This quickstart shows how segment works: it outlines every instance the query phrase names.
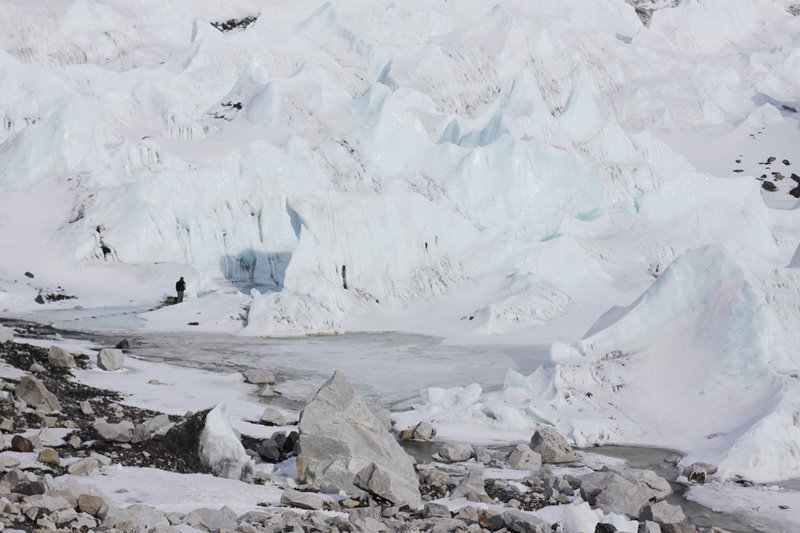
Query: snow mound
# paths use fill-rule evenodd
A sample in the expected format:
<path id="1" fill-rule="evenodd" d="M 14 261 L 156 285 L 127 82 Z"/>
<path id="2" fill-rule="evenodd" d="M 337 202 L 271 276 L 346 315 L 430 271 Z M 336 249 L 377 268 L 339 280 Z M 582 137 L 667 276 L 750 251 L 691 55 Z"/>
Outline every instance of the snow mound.
<path id="1" fill-rule="evenodd" d="M 246 481 L 252 479 L 255 466 L 254 462 L 247 454 L 239 438 L 230 425 L 227 409 L 224 403 L 220 403 L 207 414 L 204 427 L 200 435 L 198 450 L 201 460 L 211 471 L 215 476 Z"/>

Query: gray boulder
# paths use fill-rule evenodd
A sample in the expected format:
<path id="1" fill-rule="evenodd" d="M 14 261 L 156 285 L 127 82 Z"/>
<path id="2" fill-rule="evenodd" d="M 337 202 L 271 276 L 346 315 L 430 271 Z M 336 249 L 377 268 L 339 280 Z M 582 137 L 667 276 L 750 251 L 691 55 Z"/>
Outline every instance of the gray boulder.
<path id="1" fill-rule="evenodd" d="M 78 500 L 78 506 L 79 510 L 92 516 L 98 516 L 104 513 L 108 508 L 106 502 L 102 497 L 97 495 L 84 493 L 79 495 Z"/>
<path id="2" fill-rule="evenodd" d="M 472 456 L 474 452 L 473 448 L 470 444 L 461 442 L 446 442 L 440 449 L 438 453 L 442 461 L 449 462 L 461 462 L 469 460 Z"/>
<path id="3" fill-rule="evenodd" d="M 427 518 L 445 518 L 449 519 L 453 516 L 447 506 L 443 504 L 433 502 L 429 502 L 424 504 L 423 515 Z"/>
<path id="4" fill-rule="evenodd" d="M 530 514 L 516 510 L 507 510 L 502 513 L 502 518 L 506 528 L 511 532 L 518 533 L 550 533 L 551 529 L 551 524 Z"/>
<path id="5" fill-rule="evenodd" d="M 648 499 L 662 500 L 672 493 L 672 488 L 667 480 L 657 475 L 654 471 L 630 468 L 625 466 L 611 465 L 603 467 L 602 471 L 616 473 L 637 486 L 644 493 L 648 496 Z"/>
<path id="6" fill-rule="evenodd" d="M 707 477 L 716 473 L 718 469 L 715 465 L 709 463 L 697 462 L 684 469 L 683 475 L 693 482 L 704 483 Z"/>
<path id="7" fill-rule="evenodd" d="M 13 336 L 12 332 L 1 324 L 0 325 L 0 345 L 8 343 L 13 342 Z"/>
<path id="8" fill-rule="evenodd" d="M 316 510 L 321 510 L 324 506 L 324 500 L 319 494 L 307 492 L 302 492 L 291 489 L 286 489 L 282 494 L 280 502 L 282 504 L 303 509 Z"/>
<path id="9" fill-rule="evenodd" d="M 493 500 L 489 497 L 485 491 L 484 482 L 483 467 L 475 465 L 468 468 L 467 475 L 453 490 L 451 494 L 451 498 L 465 498 L 470 501 L 484 503 L 493 503 Z"/>
<path id="10" fill-rule="evenodd" d="M 354 485 L 375 496 L 377 496 L 395 504 L 399 504 L 406 490 L 406 486 L 401 484 L 397 487 L 391 474 L 382 467 L 371 463 L 359 472 L 354 479 Z"/>
<path id="11" fill-rule="evenodd" d="M 509 455 L 507 459 L 507 463 L 511 468 L 521 470 L 538 470 L 542 465 L 542 460 L 541 455 L 533 451 L 527 444 L 521 444 L 516 446 Z"/>
<path id="12" fill-rule="evenodd" d="M 95 459 L 91 457 L 87 457 L 69 465 L 67 469 L 68 473 L 75 475 L 87 475 L 95 471 L 99 468 L 99 462 Z"/>
<path id="13" fill-rule="evenodd" d="M 38 410 L 49 412 L 57 412 L 62 410 L 62 406 L 56 396 L 49 391 L 40 380 L 31 376 L 23 376 L 16 386 L 14 391 L 16 396 L 30 406 Z"/>
<path id="14" fill-rule="evenodd" d="M 221 510 L 206 508 L 198 508 L 188 513 L 185 518 L 185 523 L 194 528 L 203 531 L 219 531 L 223 530 L 234 531 L 236 527 L 236 521 Z"/>
<path id="15" fill-rule="evenodd" d="M 432 439 L 436 434 L 436 430 L 429 422 L 421 421 L 414 427 L 412 433 L 411 437 L 413 440 L 424 441 L 428 441 Z"/>
<path id="16" fill-rule="evenodd" d="M 318 391 L 302 412 L 299 423 L 299 451 L 297 459 L 297 466 L 300 482 L 318 487 L 324 484 L 333 484 L 348 492 L 355 492 L 354 478 L 366 467 L 373 463 L 392 478 L 392 490 L 398 505 L 408 505 L 416 509 L 421 503 L 418 480 L 414 467 L 414 461 L 402 448 L 382 422 L 378 419 L 365 401 L 356 392 L 340 372 L 336 372 Z"/>
<path id="17" fill-rule="evenodd" d="M 97 366 L 102 369 L 108 371 L 114 371 L 122 369 L 124 365 L 125 356 L 122 350 L 114 348 L 104 348 L 97 354 Z"/>
<path id="18" fill-rule="evenodd" d="M 658 523 L 650 521 L 646 521 L 644 522 L 640 522 L 637 533 L 661 533 L 661 529 Z"/>
<path id="19" fill-rule="evenodd" d="M 531 439 L 531 448 L 540 455 L 543 463 L 560 463 L 573 462 L 579 459 L 563 436 L 551 427 L 544 426 L 537 429 Z"/>
<path id="20" fill-rule="evenodd" d="M 606 513 L 612 512 L 625 515 L 631 518 L 637 518 L 645 504 L 649 503 L 650 494 L 644 491 L 636 484 L 613 472 L 594 472 L 581 478 L 581 496 L 592 505 L 598 507 Z"/>
<path id="21" fill-rule="evenodd" d="M 260 385 L 265 384 L 274 384 L 276 381 L 276 376 L 272 371 L 264 369 L 249 369 L 243 373 L 244 378 L 247 383 Z"/>
<path id="22" fill-rule="evenodd" d="M 60 368 L 74 368 L 76 365 L 72 354 L 59 346 L 54 345 L 49 348 L 48 355 L 48 361 L 50 365 Z"/>
<path id="23" fill-rule="evenodd" d="M 289 422 L 285 415 L 279 410 L 275 408 L 271 407 L 266 407 L 262 414 L 260 419 L 261 423 L 268 425 L 277 426 L 284 426 L 289 424 Z"/>
<path id="24" fill-rule="evenodd" d="M 110 508 L 102 523 L 105 528 L 111 528 L 126 531 L 153 531 L 160 528 L 168 528 L 170 524 L 164 513 L 159 510 L 149 506 L 141 504 L 133 504 L 124 509 L 113 507 Z"/>
<path id="25" fill-rule="evenodd" d="M 129 421 L 125 421 L 117 423 L 110 423 L 103 419 L 96 419 L 93 426 L 102 440 L 113 442 L 131 442 L 134 430 L 135 429 L 133 423 Z"/>
<path id="26" fill-rule="evenodd" d="M 639 520 L 643 522 L 650 521 L 662 524 L 673 524 L 685 522 L 686 517 L 681 507 L 669 504 L 665 500 L 660 502 L 652 503 L 644 506 L 639 516 Z"/>

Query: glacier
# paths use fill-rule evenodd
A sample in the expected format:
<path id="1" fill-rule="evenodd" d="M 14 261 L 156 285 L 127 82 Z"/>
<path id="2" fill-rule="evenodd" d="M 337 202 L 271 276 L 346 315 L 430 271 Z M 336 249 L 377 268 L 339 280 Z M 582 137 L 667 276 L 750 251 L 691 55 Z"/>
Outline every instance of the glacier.
<path id="1" fill-rule="evenodd" d="M 766 481 L 800 476 L 797 327 L 800 310 L 800 200 L 788 195 L 798 138 L 800 19 L 791 0 L 549 1 L 367 2 L 353 0 L 262 2 L 68 0 L 33 4 L 0 0 L 0 308 L 4 314 L 58 322 L 113 309 L 127 327 L 186 332 L 201 312 L 200 330 L 282 337 L 400 329 L 479 342 L 552 343 L 550 363 L 529 377 L 510 374 L 504 391 L 456 401 L 447 391 L 427 391 L 428 416 L 450 408 L 514 430 L 547 419 L 580 444 L 611 442 L 668 443 L 721 466 L 722 475 Z M 159 308 L 180 274 L 188 280 L 187 303 Z M 775 157 L 776 192 L 767 192 L 759 179 L 769 155 Z M 212 22 L 256 16 L 248 27 L 221 32 Z M 61 291 L 78 298 L 37 305 L 35 296 Z M 648 11 L 645 25 L 634 7 Z"/>

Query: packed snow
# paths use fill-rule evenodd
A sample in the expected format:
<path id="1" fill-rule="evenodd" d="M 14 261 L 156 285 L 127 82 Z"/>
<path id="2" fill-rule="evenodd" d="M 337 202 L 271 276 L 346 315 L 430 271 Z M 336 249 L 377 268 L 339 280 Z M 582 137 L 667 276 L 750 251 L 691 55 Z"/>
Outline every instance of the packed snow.
<path id="1" fill-rule="evenodd" d="M 536 423 L 551 422 L 577 444 L 632 443 L 674 447 L 720 467 L 719 478 L 767 482 L 800 477 L 800 176 L 800 16 L 791 0 L 614 0 L 411 2 L 204 0 L 27 2 L 0 0 L 0 315 L 76 329 L 181 334 L 201 344 L 200 334 L 293 338 L 302 346 L 310 335 L 400 331 L 436 336 L 453 345 L 528 346 L 534 369 L 499 357 L 485 380 L 462 374 L 450 358 L 412 359 L 419 371 L 466 380 L 419 379 L 417 408 L 396 415 L 399 421 L 436 420 L 444 434 L 488 442 L 525 440 Z M 108 382 L 173 413 L 197 408 L 190 394 L 147 400 L 153 363 L 134 359 L 123 374 L 79 373 L 88 383 Z M 178 371 L 230 407 L 233 427 L 242 432 L 257 415 L 257 404 L 242 402 L 237 375 L 210 375 L 183 368 Z M 179 276 L 187 278 L 186 302 L 165 306 Z M 212 23 L 253 16 L 254 23 L 224 32 Z M 577 507 L 568 518 L 579 527 L 594 519 Z M 497 390 L 495 373 L 507 371 L 505 386 Z M 542 345 L 550 346 L 548 359 L 539 367 Z M 357 356 L 341 363 L 359 369 Z"/>

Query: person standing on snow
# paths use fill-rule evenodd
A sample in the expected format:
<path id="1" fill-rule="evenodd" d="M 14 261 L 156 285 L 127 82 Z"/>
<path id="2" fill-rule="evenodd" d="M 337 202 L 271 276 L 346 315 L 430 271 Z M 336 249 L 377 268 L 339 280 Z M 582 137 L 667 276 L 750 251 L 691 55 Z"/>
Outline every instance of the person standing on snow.
<path id="1" fill-rule="evenodd" d="M 177 303 L 182 303 L 184 296 L 184 292 L 186 288 L 186 285 L 183 277 L 181 277 L 176 283 L 177 299 Z"/>

